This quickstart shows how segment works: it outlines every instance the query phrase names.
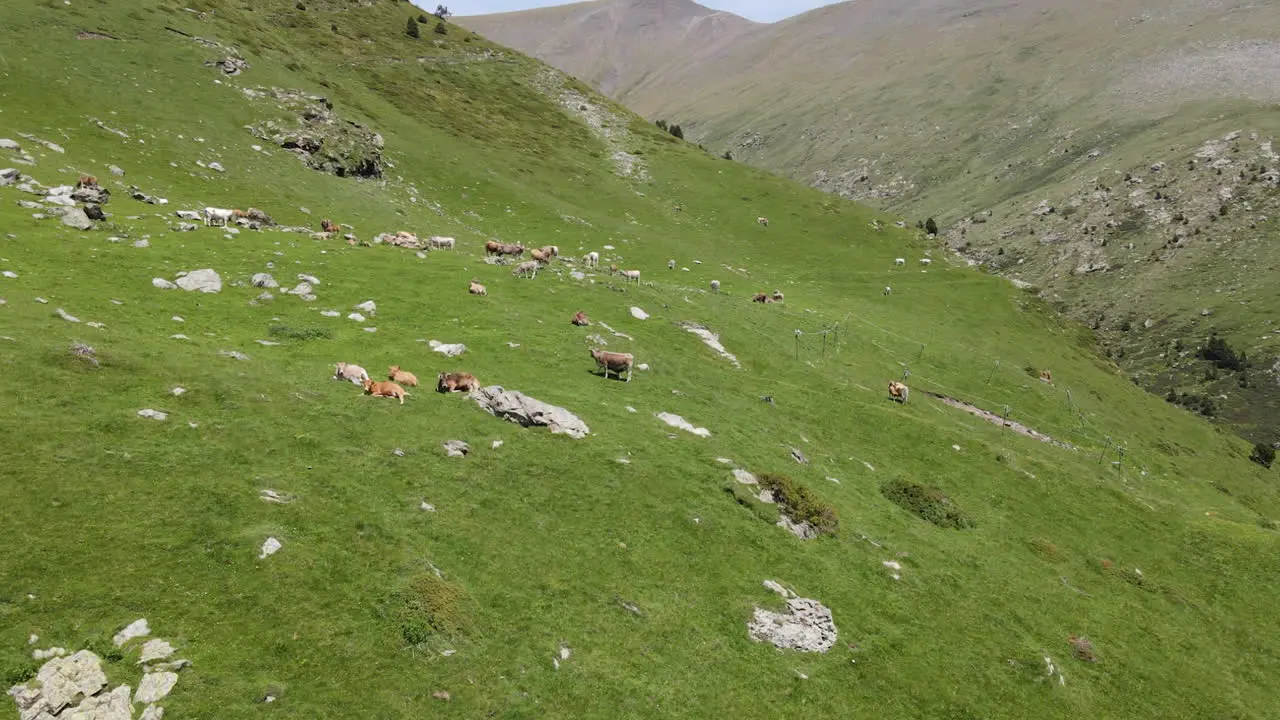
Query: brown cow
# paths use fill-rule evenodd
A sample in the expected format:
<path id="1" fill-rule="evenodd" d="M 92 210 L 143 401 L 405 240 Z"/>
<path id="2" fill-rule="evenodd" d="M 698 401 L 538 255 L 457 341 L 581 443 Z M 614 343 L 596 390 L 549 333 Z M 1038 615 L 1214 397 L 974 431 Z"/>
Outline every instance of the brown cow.
<path id="1" fill-rule="evenodd" d="M 573 317 L 571 321 L 572 324 L 578 326 L 590 326 L 591 322 L 588 317 L 584 312 L 578 311 Z"/>
<path id="2" fill-rule="evenodd" d="M 551 260 L 551 256 L 549 252 L 542 249 L 535 249 L 530 252 L 530 254 L 533 260 L 540 264 L 548 264 Z"/>
<path id="3" fill-rule="evenodd" d="M 498 255 L 502 254 L 502 243 L 494 241 L 487 241 L 485 244 L 486 255 Z"/>
<path id="4" fill-rule="evenodd" d="M 398 398 L 402 406 L 404 403 L 404 399 L 408 394 L 401 386 L 394 382 L 386 381 L 373 381 L 371 378 L 364 381 L 363 386 L 366 394 L 385 397 Z"/>
<path id="5" fill-rule="evenodd" d="M 398 365 L 389 367 L 388 379 L 407 386 L 415 387 L 419 384 L 415 375 L 407 371 L 402 370 Z"/>
<path id="6" fill-rule="evenodd" d="M 752 298 L 753 302 L 764 303 L 771 303 L 775 300 L 766 293 L 760 292 L 755 294 Z"/>
<path id="7" fill-rule="evenodd" d="M 450 392 L 473 391 L 479 389 L 480 385 L 476 377 L 469 373 L 462 372 L 460 373 L 440 373 L 438 377 L 437 392 Z"/>
<path id="8" fill-rule="evenodd" d="M 1050 370 L 1046 369 L 1040 371 L 1039 375 L 1039 379 L 1047 383 L 1052 384 L 1052 375 Z"/>
<path id="9" fill-rule="evenodd" d="M 487 290 L 484 285 L 480 284 L 477 279 L 474 278 L 470 280 L 469 293 L 476 295 L 487 296 Z"/>
<path id="10" fill-rule="evenodd" d="M 87 188 L 98 187 L 98 182 L 96 177 L 91 175 L 81 175 L 76 184 L 76 188 Z"/>
<path id="11" fill-rule="evenodd" d="M 327 218 L 321 221 L 322 232 L 337 234 L 336 233 L 340 232 L 339 226 Z"/>
<path id="12" fill-rule="evenodd" d="M 888 385 L 889 398 L 904 404 L 908 401 L 909 393 L 909 387 L 902 383 L 895 381 L 890 381 Z"/>
<path id="13" fill-rule="evenodd" d="M 628 376 L 625 382 L 630 382 L 632 375 L 632 370 L 634 362 L 634 355 L 626 353 L 610 352 L 593 348 L 589 351 L 598 366 L 604 369 L 606 379 L 612 371 L 616 377 L 621 378 L 621 371 L 626 369 Z"/>

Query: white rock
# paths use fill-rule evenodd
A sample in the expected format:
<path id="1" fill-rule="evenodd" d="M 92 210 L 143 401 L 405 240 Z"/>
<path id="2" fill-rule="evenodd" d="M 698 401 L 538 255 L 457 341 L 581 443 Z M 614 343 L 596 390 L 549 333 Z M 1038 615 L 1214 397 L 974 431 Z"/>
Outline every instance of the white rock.
<path id="1" fill-rule="evenodd" d="M 85 699 L 77 707 L 68 709 L 58 716 L 61 720 L 132 720 L 132 708 L 130 702 L 130 688 L 126 685 L 121 685 L 109 692 Z"/>
<path id="2" fill-rule="evenodd" d="M 136 415 L 143 418 L 154 419 L 160 421 L 167 419 L 167 413 L 148 408 L 148 409 L 139 410 Z"/>
<path id="3" fill-rule="evenodd" d="M 732 472 L 736 481 L 741 484 L 748 485 L 758 485 L 758 480 L 754 474 L 742 469 L 734 468 Z"/>
<path id="4" fill-rule="evenodd" d="M 277 288 L 278 284 L 271 274 L 267 273 L 258 273 L 252 276 L 251 282 L 253 286 L 263 288 Z"/>
<path id="5" fill-rule="evenodd" d="M 636 366 L 636 370 L 644 371 L 648 371 L 651 367 L 646 363 L 641 363 Z"/>
<path id="6" fill-rule="evenodd" d="M 225 172 L 225 168 L 219 163 L 215 161 L 208 164 L 208 168 L 218 172 Z"/>
<path id="7" fill-rule="evenodd" d="M 190 340 L 190 338 L 184 334 L 179 333 L 179 334 L 170 335 L 170 339 L 186 340 Z"/>
<path id="8" fill-rule="evenodd" d="M 274 537 L 269 537 L 263 544 L 259 555 L 260 559 L 264 559 L 280 550 L 282 546 L 282 543 Z"/>
<path id="9" fill-rule="evenodd" d="M 355 306 L 355 309 L 366 313 L 370 316 L 373 316 L 376 312 L 376 303 L 372 300 L 368 300 Z"/>
<path id="10" fill-rule="evenodd" d="M 882 565 L 887 568 L 894 571 L 900 571 L 902 568 L 901 564 L 895 561 L 888 560 L 890 561 L 882 561 Z"/>
<path id="11" fill-rule="evenodd" d="M 281 493 L 272 489 L 264 489 L 260 491 L 260 499 L 269 502 L 277 504 L 288 504 L 294 500 L 292 496 Z"/>
<path id="12" fill-rule="evenodd" d="M 28 640 L 28 644 L 33 645 L 39 641 L 39 636 L 35 634 L 30 634 Z"/>
<path id="13" fill-rule="evenodd" d="M 190 272 L 177 280 L 177 287 L 187 291 L 199 291 L 205 293 L 219 293 L 222 288 L 222 281 L 217 272 L 212 269 L 206 268 Z"/>
<path id="14" fill-rule="evenodd" d="M 45 660 L 56 657 L 61 657 L 67 654 L 66 648 L 58 647 L 52 647 L 47 649 L 36 649 L 32 651 L 32 658 L 38 660 Z"/>
<path id="15" fill-rule="evenodd" d="M 340 317 L 341 313 L 337 311 L 327 310 L 319 312 L 323 317 Z"/>
<path id="16" fill-rule="evenodd" d="M 756 607 L 752 620 L 748 622 L 748 631 L 751 639 L 758 642 L 769 642 L 781 649 L 791 649 L 807 652 L 826 652 L 835 645 L 838 633 L 829 609 L 814 600 L 805 598 L 791 598 L 787 601 L 788 613 L 776 613 Z"/>
<path id="17" fill-rule="evenodd" d="M 154 704 L 149 704 L 143 711 L 138 720 L 162 720 L 164 713 L 164 708 Z"/>
<path id="18" fill-rule="evenodd" d="M 435 351 L 443 354 L 449 357 L 454 357 L 464 353 L 467 347 L 463 344 L 445 344 L 433 339 L 428 342 L 429 346 Z"/>
<path id="19" fill-rule="evenodd" d="M 663 412 L 654 415 L 659 419 L 669 425 L 686 431 L 701 437 L 710 437 L 711 433 L 705 428 L 696 427 L 680 416 L 671 413 Z"/>
<path id="20" fill-rule="evenodd" d="M 177 674 L 172 672 L 159 672 L 155 673 L 145 673 L 134 696 L 134 703 L 145 704 L 153 703 L 167 696 L 178 680 Z"/>
<path id="21" fill-rule="evenodd" d="M 458 440 L 450 440 L 443 443 L 443 446 L 449 457 L 461 457 L 470 453 L 470 446 L 465 442 Z"/>
<path id="22" fill-rule="evenodd" d="M 11 139 L 5 138 L 0 138 L 0 149 L 7 150 L 18 151 L 22 150 L 20 144 Z"/>
<path id="23" fill-rule="evenodd" d="M 158 638 L 147 641 L 143 644 L 139 664 L 156 660 L 162 660 L 171 656 L 176 651 L 167 641 Z"/>
<path id="24" fill-rule="evenodd" d="M 496 449 L 500 448 L 504 444 L 504 440 L 494 440 L 491 445 L 492 449 Z"/>
<path id="25" fill-rule="evenodd" d="M 321 284 L 320 280 L 314 276 L 301 273 L 297 275 L 297 279 L 304 282 L 314 286 L 317 286 Z"/>
<path id="26" fill-rule="evenodd" d="M 43 702 L 52 709 L 51 716 L 73 702 L 81 695 L 88 697 L 97 694 L 107 683 L 106 677 L 100 666 L 101 662 L 98 656 L 87 650 L 82 650 L 70 656 L 51 659 L 42 666 L 37 673 L 36 679 L 43 695 Z"/>
<path id="27" fill-rule="evenodd" d="M 369 333 L 373 333 L 377 332 L 377 328 L 375 327 L 365 327 L 364 326 L 363 331 Z"/>
<path id="28" fill-rule="evenodd" d="M 175 387 L 171 390 L 171 394 L 175 396 L 181 396 L 186 392 L 186 388 L 180 387 Z"/>
<path id="29" fill-rule="evenodd" d="M 364 322 L 367 318 L 363 315 L 359 313 L 353 312 L 347 315 L 347 319 L 357 322 Z"/>
<path id="30" fill-rule="evenodd" d="M 796 597 L 795 593 L 789 590 L 776 581 L 766 580 L 762 582 L 764 586 L 786 599 L 788 599 Z"/>
<path id="31" fill-rule="evenodd" d="M 428 512 L 436 512 L 435 506 L 423 500 L 419 506 L 421 511 Z"/>
<path id="32" fill-rule="evenodd" d="M 169 290 L 178 288 L 174 283 L 162 278 L 154 278 L 152 281 L 153 286 L 160 289 L 164 289 Z"/>
<path id="33" fill-rule="evenodd" d="M 15 279 L 19 277 L 19 274 L 7 270 L 0 273 L 3 277 L 11 279 Z"/>
<path id="34" fill-rule="evenodd" d="M 633 317 L 637 319 L 642 320 L 648 319 L 649 315 L 645 311 L 638 307 L 630 307 L 630 313 Z"/>
<path id="35" fill-rule="evenodd" d="M 138 637 L 144 637 L 150 634 L 150 630 L 146 618 L 135 621 L 127 626 L 114 636 L 113 641 L 116 647 L 121 647 L 131 639 Z"/>
<path id="36" fill-rule="evenodd" d="M 71 315 L 61 308 L 57 308 L 54 313 L 62 319 L 72 323 L 80 323 L 81 321 L 76 317 Z"/>

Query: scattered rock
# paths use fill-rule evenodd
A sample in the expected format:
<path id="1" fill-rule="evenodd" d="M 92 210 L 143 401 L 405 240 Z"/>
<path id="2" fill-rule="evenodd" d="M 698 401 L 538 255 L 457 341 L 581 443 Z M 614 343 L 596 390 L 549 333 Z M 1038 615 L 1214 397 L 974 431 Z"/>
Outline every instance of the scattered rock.
<path id="1" fill-rule="evenodd" d="M 164 421 L 167 417 L 167 413 L 148 408 L 148 409 L 139 410 L 136 415 L 143 418 L 153 419 L 159 421 Z"/>
<path id="2" fill-rule="evenodd" d="M 504 440 L 494 440 L 491 445 L 492 449 L 496 449 L 500 448 L 504 444 Z"/>
<path id="3" fill-rule="evenodd" d="M 784 529 L 803 540 L 809 540 L 816 539 L 819 535 L 819 531 L 809 523 L 804 521 L 796 522 L 784 513 L 780 513 L 776 526 Z"/>
<path id="4" fill-rule="evenodd" d="M 125 171 L 117 166 L 115 165 L 109 165 L 108 170 L 112 175 L 117 177 L 125 175 Z"/>
<path id="5" fill-rule="evenodd" d="M 177 674 L 172 672 L 158 672 L 154 673 L 145 673 L 134 696 L 134 702 L 142 704 L 153 703 L 167 696 L 178 680 Z"/>
<path id="6" fill-rule="evenodd" d="M 0 187 L 8 186 L 17 183 L 21 173 L 15 168 L 4 168 L 0 170 Z"/>
<path id="7" fill-rule="evenodd" d="M 347 315 L 347 319 L 357 322 L 362 322 L 366 321 L 366 317 L 359 313 L 353 312 Z"/>
<path id="8" fill-rule="evenodd" d="M 252 276 L 251 283 L 254 287 L 265 288 L 278 288 L 279 286 L 277 282 L 270 273 L 258 273 Z"/>
<path id="9" fill-rule="evenodd" d="M 701 437 L 710 437 L 711 433 L 708 429 L 696 427 L 680 416 L 670 413 L 662 412 L 655 415 L 655 416 L 670 426 L 681 429 Z"/>
<path id="10" fill-rule="evenodd" d="M 420 504 L 419 509 L 425 512 L 436 512 L 435 506 L 423 500 Z"/>
<path id="11" fill-rule="evenodd" d="M 124 628 L 113 637 L 113 642 L 116 647 L 121 647 L 131 639 L 138 637 L 144 637 L 150 634 L 150 630 L 146 619 L 138 619 Z"/>
<path id="12" fill-rule="evenodd" d="M 64 711 L 59 717 L 65 720 L 129 720 L 132 716 L 132 709 L 130 703 L 130 688 L 126 685 L 121 685 L 109 692 L 85 699 L 77 707 Z"/>
<path id="13" fill-rule="evenodd" d="M 795 593 L 789 590 L 776 581 L 766 580 L 762 582 L 764 586 L 781 596 L 785 599 L 789 599 L 797 597 Z"/>
<path id="14" fill-rule="evenodd" d="M 758 480 L 754 474 L 742 469 L 735 468 L 732 472 L 736 481 L 741 484 L 748 485 L 758 485 Z"/>
<path id="15" fill-rule="evenodd" d="M 163 708 L 154 704 L 152 704 L 145 707 L 138 720 L 162 720 L 164 712 Z"/>
<path id="16" fill-rule="evenodd" d="M 93 228 L 93 223 L 84 211 L 78 208 L 69 208 L 61 217 L 62 224 L 79 230 L 86 231 Z"/>
<path id="17" fill-rule="evenodd" d="M 809 464 L 809 461 L 803 452 L 796 448 L 790 448 L 790 453 L 793 459 L 800 464 Z"/>
<path id="18" fill-rule="evenodd" d="M 0 149 L 5 150 L 18 151 L 22 150 L 20 144 L 8 138 L 0 138 Z"/>
<path id="19" fill-rule="evenodd" d="M 81 321 L 76 317 L 71 315 L 61 308 L 57 308 L 54 313 L 63 320 L 74 323 L 80 323 Z"/>
<path id="20" fill-rule="evenodd" d="M 35 695 L 26 694 L 28 705 L 23 707 L 24 700 L 15 694 L 22 718 L 41 718 L 41 711 L 47 712 L 51 716 L 55 716 L 82 695 L 89 699 L 107 685 L 107 679 L 101 668 L 101 660 L 97 655 L 87 650 L 81 650 L 68 657 L 60 657 L 49 660 L 38 671 L 36 677 L 38 689 L 33 691 Z"/>
<path id="21" fill-rule="evenodd" d="M 222 288 L 222 281 L 217 272 L 208 268 L 190 272 L 176 281 L 177 287 L 187 291 L 199 291 L 205 293 L 219 293 Z"/>
<path id="22" fill-rule="evenodd" d="M 259 557 L 260 559 L 264 559 L 280 550 L 282 546 L 282 543 L 274 537 L 268 537 L 262 546 Z"/>
<path id="23" fill-rule="evenodd" d="M 278 492 L 272 489 L 262 489 L 260 492 L 260 499 L 271 503 L 284 505 L 290 503 L 295 499 L 293 495 Z"/>
<path id="24" fill-rule="evenodd" d="M 428 342 L 429 346 L 435 351 L 443 354 L 449 357 L 455 357 L 465 352 L 466 348 L 465 344 L 445 344 L 433 339 Z"/>
<path id="25" fill-rule="evenodd" d="M 47 649 L 36 649 L 32 651 L 32 658 L 36 660 L 45 660 L 56 657 L 61 657 L 67 654 L 66 648 L 58 647 L 52 647 Z"/>
<path id="26" fill-rule="evenodd" d="M 376 315 L 376 303 L 372 300 L 368 300 L 355 306 L 355 309 L 366 313 L 370 316 Z"/>
<path id="27" fill-rule="evenodd" d="M 149 240 L 145 239 L 140 239 L 132 243 L 133 248 L 144 249 L 150 247 Z"/>
<path id="28" fill-rule="evenodd" d="M 638 307 L 630 307 L 630 314 L 636 319 L 643 320 L 648 319 L 649 315 L 645 311 Z"/>
<path id="29" fill-rule="evenodd" d="M 154 278 L 152 281 L 153 286 L 159 289 L 167 289 L 165 290 L 177 289 L 178 286 L 172 282 L 162 278 Z"/>
<path id="30" fill-rule="evenodd" d="M 437 691 L 432 693 L 432 697 L 435 699 L 444 701 L 448 702 L 451 698 L 450 694 L 446 691 Z"/>
<path id="31" fill-rule="evenodd" d="M 581 439 L 590 432 L 589 427 L 580 419 L 565 409 L 534 399 L 516 390 L 508 391 L 501 387 L 495 385 L 482 388 L 472 392 L 471 397 L 483 409 L 495 415 L 526 427 L 537 426 L 546 426 L 555 434 L 566 434 L 575 439 Z"/>
<path id="32" fill-rule="evenodd" d="M 139 664 L 169 658 L 176 650 L 166 641 L 158 638 L 150 640 L 143 644 L 140 657 Z"/>
<path id="33" fill-rule="evenodd" d="M 225 168 L 219 163 L 215 161 L 216 162 L 210 162 L 207 167 L 212 170 L 219 172 L 225 172 Z"/>
<path id="34" fill-rule="evenodd" d="M 341 313 L 337 311 L 328 310 L 324 311 L 321 311 L 320 314 L 325 317 L 335 318 L 341 316 Z"/>
<path id="35" fill-rule="evenodd" d="M 461 457 L 470 453 L 470 446 L 465 442 L 458 440 L 449 440 L 442 444 L 449 457 Z"/>
<path id="36" fill-rule="evenodd" d="M 679 326 L 696 335 L 709 347 L 719 354 L 719 355 L 732 363 L 736 367 L 741 367 L 736 357 L 732 354 L 728 352 L 720 342 L 718 334 L 714 333 L 705 327 L 694 323 L 685 322 L 679 324 Z"/>
<path id="37" fill-rule="evenodd" d="M 759 642 L 769 642 L 781 649 L 792 649 L 800 651 L 825 653 L 836 644 L 837 632 L 830 610 L 814 599 L 792 597 L 786 601 L 788 613 L 777 613 L 759 608 L 755 609 L 753 619 L 748 622 L 748 632 L 752 640 Z"/>

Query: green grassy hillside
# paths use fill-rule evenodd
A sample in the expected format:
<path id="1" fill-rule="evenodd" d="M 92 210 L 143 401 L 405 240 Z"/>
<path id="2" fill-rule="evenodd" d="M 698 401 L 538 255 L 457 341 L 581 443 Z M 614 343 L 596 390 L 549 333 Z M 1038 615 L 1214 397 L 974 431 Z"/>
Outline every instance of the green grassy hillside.
<path id="1" fill-rule="evenodd" d="M 6 451 L 0 467 L 0 666 L 8 683 L 26 682 L 38 667 L 32 648 L 96 649 L 112 685 L 139 683 L 132 645 L 115 655 L 109 637 L 138 617 L 192 662 L 163 703 L 166 717 L 775 717 L 792 715 L 901 717 L 1269 717 L 1280 702 L 1276 577 L 1280 494 L 1242 441 L 1138 389 L 1096 351 L 1087 329 L 1058 320 L 1039 298 L 933 254 L 906 230 L 872 231 L 872 210 L 697 151 L 531 60 L 433 18 L 409 38 L 407 3 L 200 3 L 38 3 L 9 10 L 1 34 L 0 136 L 21 145 L 0 158 L 47 187 L 95 174 L 111 194 L 107 220 L 84 232 L 64 226 L 17 185 L 0 188 L 0 432 Z M 465 396 L 434 394 L 430 378 L 457 369 L 571 410 L 592 428 L 578 441 L 493 418 Z M 825 655 L 782 651 L 747 636 L 753 607 L 782 607 L 762 581 L 775 580 L 831 608 L 839 640 Z M 181 228 L 174 211 L 208 206 L 262 209 L 286 227 L 345 222 L 362 241 L 400 230 L 457 237 L 457 250 L 425 253 L 270 229 Z M 287 101 L 312 94 L 313 132 L 339 148 L 337 163 L 373 157 L 348 120 L 382 136 L 382 177 L 359 179 L 316 170 L 250 130 L 298 122 Z M 735 481 L 732 468 L 786 475 L 839 518 L 837 533 L 805 542 L 774 525 L 779 513 Z M 336 361 L 358 362 L 376 375 L 396 363 L 424 379 L 402 406 L 330 379 Z M 881 489 L 897 481 L 934 487 L 972 521 L 967 530 L 937 527 L 889 500 Z M 558 245 L 563 256 L 528 281 L 482 259 L 485 240 Z M 627 384 L 593 374 L 593 334 L 647 366 Z M 938 402 L 928 392 L 965 400 L 1071 444 L 1071 450 L 1029 438 Z M 151 281 L 206 267 L 221 274 L 220 294 L 156 289 Z M 742 365 L 736 368 L 679 324 L 707 326 Z M 234 77 L 204 64 L 229 55 L 232 45 L 250 67 Z M 302 273 L 318 278 L 313 302 L 282 292 Z M 906 406 L 888 401 L 884 386 L 905 374 L 913 392 Z M 1073 659 L 1070 635 L 1092 640 L 1098 663 Z M 710 431 L 704 438 L 662 423 L 666 411 Z M 249 279 L 263 271 L 282 283 L 267 301 Z M 430 339 L 468 345 L 455 359 L 430 351 Z M 607 264 L 642 270 L 639 286 L 608 274 Z M 783 304 L 750 303 L 755 291 L 783 290 Z M 131 199 L 129 185 L 170 202 L 162 207 Z M 442 442 L 469 442 L 468 457 L 446 457 Z M 364 322 L 345 317 L 367 299 L 378 307 Z M 262 501 L 264 488 L 294 497 L 288 505 Z M 599 270 L 575 260 L 591 250 L 603 254 Z M 568 323 L 580 309 L 597 321 L 587 329 Z M 466 293 L 471 277 L 488 285 L 487 298 Z M 73 342 L 92 346 L 95 363 L 71 352 Z M 260 560 L 268 536 L 283 548 Z M 1053 386 L 1026 370 L 1052 369 Z"/>

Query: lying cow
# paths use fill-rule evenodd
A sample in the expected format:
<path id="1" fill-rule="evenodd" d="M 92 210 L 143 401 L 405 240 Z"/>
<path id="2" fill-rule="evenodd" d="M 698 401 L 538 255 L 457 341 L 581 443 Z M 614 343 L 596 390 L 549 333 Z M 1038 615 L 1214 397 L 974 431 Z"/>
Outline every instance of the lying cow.
<path id="1" fill-rule="evenodd" d="M 392 381 L 413 387 L 418 386 L 418 381 L 415 375 L 409 372 L 403 370 L 398 366 L 389 366 L 388 379 Z"/>
<path id="2" fill-rule="evenodd" d="M 364 381 L 363 386 L 366 394 L 375 396 L 395 398 L 399 400 L 400 404 L 404 405 L 404 398 L 409 394 L 399 384 L 389 381 L 374 381 L 369 379 Z"/>
<path id="3" fill-rule="evenodd" d="M 604 370 L 606 379 L 611 372 L 620 379 L 623 370 L 627 371 L 626 383 L 631 381 L 634 358 L 633 354 L 605 351 L 593 348 L 589 351 L 598 366 Z"/>
<path id="4" fill-rule="evenodd" d="M 888 385 L 889 398 L 904 404 L 908 401 L 909 395 L 909 387 L 902 383 L 895 381 L 890 381 Z"/>
<path id="5" fill-rule="evenodd" d="M 591 322 L 588 317 L 584 312 L 578 311 L 572 318 L 571 323 L 576 326 L 590 326 Z"/>
<path id="6" fill-rule="evenodd" d="M 438 376 L 437 391 L 442 393 L 451 392 L 469 392 L 479 389 L 480 385 L 476 377 L 469 373 L 462 372 L 460 373 L 440 373 Z"/>
<path id="7" fill-rule="evenodd" d="M 757 223 L 764 227 L 768 227 L 769 223 L 768 219 L 765 217 L 757 217 Z"/>
<path id="8" fill-rule="evenodd" d="M 753 302 L 762 303 L 771 303 L 775 302 L 774 298 L 768 294 L 764 292 L 760 292 L 755 294 L 752 298 Z"/>
<path id="9" fill-rule="evenodd" d="M 321 220 L 321 228 L 324 233 L 336 234 L 340 232 L 340 226 L 326 218 Z"/>
<path id="10" fill-rule="evenodd" d="M 365 369 L 357 365 L 343 362 L 337 362 L 333 379 L 348 381 L 358 385 L 369 379 L 369 375 Z"/>
<path id="11" fill-rule="evenodd" d="M 479 283 L 477 279 L 473 278 L 470 282 L 469 293 L 475 295 L 487 296 L 487 290 L 485 286 Z"/>
<path id="12" fill-rule="evenodd" d="M 1052 384 L 1052 375 L 1050 370 L 1046 369 L 1040 371 L 1039 375 L 1039 379 L 1047 383 Z"/>

